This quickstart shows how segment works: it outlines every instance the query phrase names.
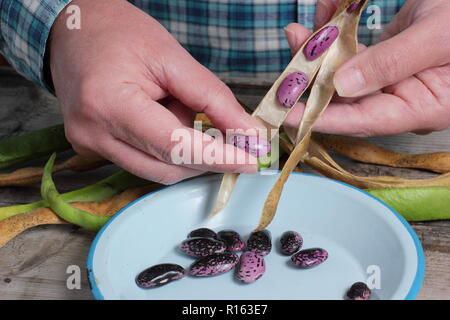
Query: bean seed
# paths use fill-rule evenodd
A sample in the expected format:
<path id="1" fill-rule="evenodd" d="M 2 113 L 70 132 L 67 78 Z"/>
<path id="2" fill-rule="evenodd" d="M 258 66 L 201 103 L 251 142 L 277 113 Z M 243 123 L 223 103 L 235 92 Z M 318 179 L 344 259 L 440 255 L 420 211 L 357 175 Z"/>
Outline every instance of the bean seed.
<path id="1" fill-rule="evenodd" d="M 182 278 L 185 276 L 186 272 L 184 268 L 176 264 L 160 264 L 151 267 L 141 272 L 136 278 L 136 283 L 139 287 L 144 288 L 150 288 L 159 287 L 167 284 L 171 282 Z"/>

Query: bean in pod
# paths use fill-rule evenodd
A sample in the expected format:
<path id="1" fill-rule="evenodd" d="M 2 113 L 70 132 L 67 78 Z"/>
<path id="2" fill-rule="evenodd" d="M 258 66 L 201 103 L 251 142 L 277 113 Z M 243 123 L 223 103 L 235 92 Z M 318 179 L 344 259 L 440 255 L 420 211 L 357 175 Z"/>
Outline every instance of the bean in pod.
<path id="1" fill-rule="evenodd" d="M 285 107 L 289 108 L 293 107 L 299 98 L 302 93 L 309 85 L 309 81 L 308 77 L 305 73 L 301 72 L 295 72 L 288 75 L 283 81 L 280 85 L 277 91 L 277 98 L 280 104 Z"/>
<path id="2" fill-rule="evenodd" d="M 179 247 L 180 251 L 190 256 L 197 257 L 205 257 L 213 254 L 220 253 L 224 252 L 226 250 L 226 246 L 224 242 L 220 241 L 210 238 L 189 238 L 184 240 Z"/>
<path id="3" fill-rule="evenodd" d="M 303 243 L 303 238 L 297 232 L 293 231 L 287 231 L 282 234 L 282 235 L 280 239 L 281 245 L 281 253 L 287 255 L 291 255 L 298 251 L 301 247 Z"/>
<path id="4" fill-rule="evenodd" d="M 306 45 L 304 50 L 304 54 L 307 60 L 311 61 L 316 59 L 322 55 L 333 43 L 337 38 L 339 34 L 339 29 L 335 26 L 327 26 L 315 35 Z"/>
<path id="5" fill-rule="evenodd" d="M 139 287 L 144 288 L 150 288 L 159 287 L 167 284 L 173 281 L 183 278 L 187 274 L 184 268 L 176 264 L 158 264 L 147 269 L 141 272 L 136 278 L 136 283 Z"/>
<path id="6" fill-rule="evenodd" d="M 242 251 L 245 247 L 245 243 L 241 237 L 236 231 L 230 230 L 223 230 L 219 232 L 218 233 L 218 239 L 222 241 L 226 244 L 227 248 L 228 251 L 233 252 L 238 252 Z"/>
<path id="7" fill-rule="evenodd" d="M 231 137 L 231 144 L 238 148 L 243 150 L 258 158 L 266 156 L 271 150 L 271 146 L 270 142 L 264 139 L 254 136 L 235 135 Z"/>
<path id="8" fill-rule="evenodd" d="M 233 253 L 226 252 L 222 253 L 215 254 L 202 258 L 191 265 L 190 271 L 190 275 L 200 277 L 213 276 L 221 274 L 227 272 L 231 270 L 235 267 L 239 260 L 239 256 Z"/>
<path id="9" fill-rule="evenodd" d="M 241 254 L 239 266 L 237 270 L 236 277 L 239 280 L 245 283 L 252 283 L 256 281 L 264 275 L 266 269 L 265 266 L 264 256 L 252 251 L 248 251 Z"/>
<path id="10" fill-rule="evenodd" d="M 351 300 L 368 300 L 371 294 L 371 291 L 365 283 L 361 282 L 355 282 L 350 288 L 347 293 L 347 297 Z"/>
<path id="11" fill-rule="evenodd" d="M 356 11 L 360 6 L 362 3 L 362 1 L 357 1 L 353 3 L 347 8 L 347 12 L 349 13 L 352 13 Z"/>
<path id="12" fill-rule="evenodd" d="M 248 240 L 247 241 L 247 250 L 249 251 L 253 251 L 260 254 L 264 256 L 269 254 L 272 248 L 271 236 L 270 231 L 266 230 L 261 230 L 263 231 L 252 232 Z"/>
<path id="13" fill-rule="evenodd" d="M 328 256 L 328 252 L 321 248 L 314 248 L 302 250 L 298 252 L 291 257 L 292 262 L 297 266 L 303 268 L 308 268 L 317 266 L 327 260 Z"/>
<path id="14" fill-rule="evenodd" d="M 208 228 L 200 228 L 192 231 L 187 235 L 187 238 L 194 238 L 198 237 L 205 238 L 210 238 L 217 239 L 217 233 L 212 230 Z"/>

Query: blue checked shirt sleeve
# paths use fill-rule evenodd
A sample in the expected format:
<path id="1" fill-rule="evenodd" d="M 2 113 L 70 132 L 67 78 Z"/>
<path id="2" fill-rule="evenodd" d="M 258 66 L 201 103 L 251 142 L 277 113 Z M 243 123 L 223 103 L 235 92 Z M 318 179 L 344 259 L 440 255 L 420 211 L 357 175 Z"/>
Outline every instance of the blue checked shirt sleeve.
<path id="1" fill-rule="evenodd" d="M 49 89 L 49 85 L 44 80 L 44 58 L 47 42 L 51 28 L 58 15 L 71 0 L 0 0 L 0 51 L 12 66 L 20 73 L 29 79 L 42 87 Z"/>

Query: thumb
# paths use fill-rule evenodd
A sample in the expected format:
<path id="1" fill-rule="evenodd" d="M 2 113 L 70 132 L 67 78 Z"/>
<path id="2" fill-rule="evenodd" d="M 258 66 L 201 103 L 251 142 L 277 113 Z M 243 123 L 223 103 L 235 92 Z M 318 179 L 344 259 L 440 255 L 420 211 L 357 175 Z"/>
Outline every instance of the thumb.
<path id="1" fill-rule="evenodd" d="M 320 0 L 317 2 L 316 9 L 316 13 L 315 17 L 314 26 L 316 30 L 320 28 L 328 22 L 331 18 L 335 12 L 339 3 L 339 1 L 333 0 Z"/>
<path id="2" fill-rule="evenodd" d="M 292 55 L 295 55 L 300 48 L 310 35 L 311 33 L 308 29 L 297 23 L 290 23 L 284 28 L 287 40 L 291 49 Z"/>
<path id="3" fill-rule="evenodd" d="M 343 97 L 356 97 L 372 93 L 387 86 L 392 85 L 430 67 L 435 66 L 440 64 L 445 56 L 445 51 L 437 45 L 439 36 L 434 34 L 427 25 L 421 24 L 416 24 L 391 38 L 371 47 L 352 58 L 343 65 L 336 73 L 334 77 L 334 84 L 339 95 Z"/>

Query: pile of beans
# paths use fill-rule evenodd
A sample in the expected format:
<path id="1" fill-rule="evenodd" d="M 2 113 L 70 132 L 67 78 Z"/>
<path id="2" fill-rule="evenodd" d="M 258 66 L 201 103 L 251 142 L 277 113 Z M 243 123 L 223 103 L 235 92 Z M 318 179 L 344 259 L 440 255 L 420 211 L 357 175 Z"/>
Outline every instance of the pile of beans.
<path id="1" fill-rule="evenodd" d="M 251 233 L 246 243 L 238 233 L 232 230 L 223 230 L 217 233 L 207 228 L 200 228 L 190 232 L 178 248 L 183 253 L 196 259 L 187 272 L 182 266 L 175 264 L 161 264 L 153 266 L 141 272 L 136 278 L 137 285 L 142 288 L 152 288 L 161 286 L 182 278 L 187 275 L 198 277 L 216 276 L 234 270 L 236 279 L 244 283 L 253 283 L 262 277 L 266 270 L 265 258 L 272 250 L 272 240 L 270 231 L 266 230 Z M 328 259 L 328 253 L 325 249 L 317 248 L 302 249 L 303 239 L 300 234 L 294 231 L 287 231 L 280 237 L 280 253 L 291 257 L 292 264 L 300 268 L 309 268 L 316 267 Z M 371 294 L 369 289 L 362 281 L 353 285 L 347 293 L 347 298 L 355 300 L 367 300 Z M 238 252 L 242 252 L 239 257 Z"/>

